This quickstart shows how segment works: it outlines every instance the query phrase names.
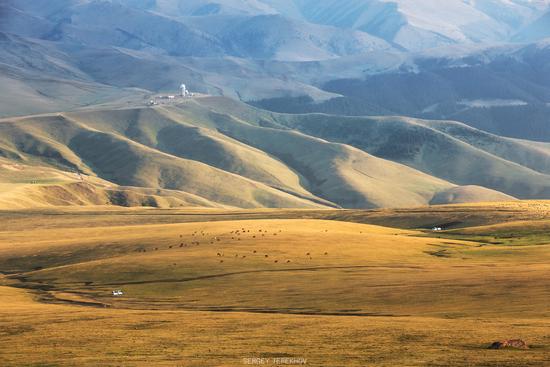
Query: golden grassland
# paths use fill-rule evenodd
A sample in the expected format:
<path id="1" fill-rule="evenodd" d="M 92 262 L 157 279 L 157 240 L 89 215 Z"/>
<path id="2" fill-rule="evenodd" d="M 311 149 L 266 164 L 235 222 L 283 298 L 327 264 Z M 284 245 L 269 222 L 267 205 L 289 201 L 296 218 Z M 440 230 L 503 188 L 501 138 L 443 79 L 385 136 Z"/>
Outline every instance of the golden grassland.
<path id="1" fill-rule="evenodd" d="M 21 290 L 0 287 L 0 299 L 3 305 L 0 311 L 1 342 L 0 358 L 4 366 L 34 365 L 39 366 L 74 365 L 117 366 L 244 366 L 243 358 L 290 356 L 307 359 L 307 366 L 449 366 L 453 365 L 508 366 L 544 366 L 548 360 L 548 319 L 470 318 L 452 319 L 421 317 L 372 317 L 330 316 L 187 311 L 167 311 L 108 309 L 38 303 Z M 533 347 L 527 351 L 508 350 L 498 351 L 485 349 L 488 342 L 511 334 L 527 339 Z"/>
<path id="2" fill-rule="evenodd" d="M 375 211 L 293 210 L 222 211 L 215 209 L 166 210 L 98 208 L 0 212 L 0 269 L 4 274 L 0 286 L 0 365 L 244 366 L 247 358 L 304 357 L 311 366 L 546 366 L 550 361 L 550 249 L 548 203 L 528 202 Z M 528 350 L 486 350 L 490 342 L 508 338 L 523 338 L 532 347 Z M 451 229 L 436 233 L 422 228 L 447 224 Z M 112 297 L 111 290 L 123 289 L 123 297 Z M 385 222 L 394 228 L 379 226 Z"/>

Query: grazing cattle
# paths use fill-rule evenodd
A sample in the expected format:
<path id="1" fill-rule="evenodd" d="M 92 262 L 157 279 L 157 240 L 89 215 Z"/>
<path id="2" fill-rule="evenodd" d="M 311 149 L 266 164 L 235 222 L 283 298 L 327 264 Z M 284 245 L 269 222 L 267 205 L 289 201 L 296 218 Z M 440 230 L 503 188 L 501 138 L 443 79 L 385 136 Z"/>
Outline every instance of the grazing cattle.
<path id="1" fill-rule="evenodd" d="M 266 258 L 270 257 L 266 254 L 265 257 Z"/>
<path id="2" fill-rule="evenodd" d="M 278 263 L 278 260 L 275 260 L 274 263 Z"/>

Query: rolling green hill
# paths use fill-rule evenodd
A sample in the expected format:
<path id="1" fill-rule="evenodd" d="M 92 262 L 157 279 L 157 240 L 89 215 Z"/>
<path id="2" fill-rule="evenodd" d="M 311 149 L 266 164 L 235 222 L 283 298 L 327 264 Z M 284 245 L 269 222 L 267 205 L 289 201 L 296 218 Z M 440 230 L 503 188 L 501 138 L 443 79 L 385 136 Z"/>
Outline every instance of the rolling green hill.
<path id="1" fill-rule="evenodd" d="M 359 118 L 312 114 L 300 115 L 277 114 L 256 109 L 230 99 L 218 97 L 200 97 L 173 104 L 150 107 L 135 105 L 127 108 L 99 107 L 64 113 L 0 119 L 0 154 L 7 164 L 49 169 L 72 177 L 62 190 L 67 199 L 59 201 L 50 199 L 60 189 L 48 189 L 28 184 L 40 180 L 41 173 L 37 173 L 18 183 L 13 183 L 9 193 L 1 198 L 4 206 L 32 206 L 27 200 L 16 205 L 18 194 L 39 198 L 35 201 L 41 205 L 94 205 L 111 204 L 131 206 L 139 205 L 169 207 L 177 206 L 268 207 L 308 208 L 323 207 L 366 208 L 389 207 L 410 207 L 434 204 L 545 198 L 550 197 L 549 152 L 544 147 L 491 135 L 455 122 L 386 117 Z M 78 199 L 83 183 L 94 192 L 94 199 Z M 1 178 L 8 177 L 10 172 L 0 172 Z M 75 172 L 83 173 L 84 183 L 77 176 Z"/>
<path id="2" fill-rule="evenodd" d="M 460 185 L 477 185 L 503 192 L 512 196 L 525 199 L 546 198 L 550 196 L 550 182 L 549 169 L 550 155 L 547 150 L 538 145 L 523 141 L 500 137 L 451 121 L 432 121 L 402 117 L 338 117 L 316 114 L 306 115 L 279 115 L 279 122 L 297 129 L 305 133 L 329 140 L 351 145 L 377 156 L 407 165 L 426 173 Z"/>

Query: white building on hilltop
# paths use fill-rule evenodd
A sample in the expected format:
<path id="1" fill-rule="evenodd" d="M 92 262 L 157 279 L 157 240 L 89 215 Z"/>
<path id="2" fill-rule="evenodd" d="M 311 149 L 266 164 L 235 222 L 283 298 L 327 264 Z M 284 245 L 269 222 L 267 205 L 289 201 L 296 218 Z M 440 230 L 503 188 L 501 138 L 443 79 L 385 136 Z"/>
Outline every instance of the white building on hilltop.
<path id="1" fill-rule="evenodd" d="M 190 93 L 185 84 L 181 84 L 180 86 L 181 94 L 182 97 L 186 97 L 190 96 Z"/>

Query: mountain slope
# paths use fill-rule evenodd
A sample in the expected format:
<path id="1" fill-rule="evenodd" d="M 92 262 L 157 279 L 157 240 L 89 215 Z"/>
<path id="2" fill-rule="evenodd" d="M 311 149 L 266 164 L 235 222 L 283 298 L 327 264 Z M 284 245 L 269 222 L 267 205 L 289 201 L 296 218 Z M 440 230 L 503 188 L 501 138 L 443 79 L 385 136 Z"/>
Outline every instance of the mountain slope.
<path id="1" fill-rule="evenodd" d="M 177 157 L 199 162 L 236 174 L 298 196 L 305 197 L 311 200 L 322 202 L 323 200 L 313 196 L 302 187 L 300 183 L 301 177 L 277 160 L 262 151 L 225 136 L 214 129 L 197 126 L 188 119 L 163 108 L 156 109 L 135 109 L 112 111 L 100 111 L 73 113 L 65 115 L 70 119 L 86 125 L 91 128 L 112 134 L 120 135 L 161 152 Z"/>
<path id="2" fill-rule="evenodd" d="M 515 197 L 524 198 L 544 198 L 550 196 L 549 155 L 547 150 L 521 141 L 503 138 L 474 129 L 453 121 L 433 121 L 399 117 L 347 117 L 316 114 L 294 115 L 271 114 L 266 118 L 271 118 L 274 126 L 284 126 L 296 129 L 306 134 L 331 141 L 350 145 L 382 158 L 398 162 L 459 185 L 477 185 L 503 192 Z M 234 105 L 231 113 L 245 116 L 250 113 Z M 210 107 L 216 109 L 216 104 L 210 103 Z M 231 108 L 224 105 L 224 109 Z"/>
<path id="3" fill-rule="evenodd" d="M 216 113 L 210 116 L 209 124 L 214 124 L 215 128 L 225 135 L 260 149 L 277 158 L 306 179 L 304 183 L 310 192 L 346 207 L 414 206 L 432 197 L 434 193 L 452 186 L 447 182 L 423 174 L 410 168 L 374 157 L 362 151 L 343 145 L 325 141 L 284 129 L 255 126 L 230 116 Z"/>
<path id="4" fill-rule="evenodd" d="M 418 206 L 428 204 L 435 197 L 455 188 L 455 184 L 398 163 L 379 158 L 354 147 L 321 139 L 288 129 L 292 121 L 291 117 L 254 109 L 244 104 L 223 98 L 202 97 L 176 105 L 151 108 L 98 109 L 60 114 L 0 119 L 0 154 L 12 163 L 72 172 L 78 171 L 87 177 L 100 179 L 103 185 L 127 198 L 119 201 L 133 203 L 153 203 L 166 206 L 184 205 L 202 200 L 210 206 L 255 207 L 335 207 L 364 208 Z M 104 199 L 106 187 L 98 187 L 96 196 Z M 541 185 L 527 180 L 526 186 L 533 191 Z M 333 117 L 335 126 L 346 119 Z M 464 188 L 460 191 L 469 193 L 477 190 Z M 293 117 L 306 122 L 308 116 Z M 509 179 L 505 174 L 500 179 Z M 473 195 L 463 197 L 483 197 Z"/>
<path id="5" fill-rule="evenodd" d="M 549 11 L 543 15 L 530 24 L 520 30 L 514 37 L 514 41 L 527 42 L 534 42 L 542 40 L 550 37 L 550 11 Z"/>
<path id="6" fill-rule="evenodd" d="M 382 0 L 331 0 L 320 2 L 309 0 L 294 0 L 301 16 L 311 22 L 361 30 L 380 37 L 410 50 L 418 50 L 451 44 L 501 42 L 510 38 L 518 28 L 533 20 L 549 6 L 547 1 L 536 2 L 524 1 L 471 1 L 449 0 L 443 2 L 431 0 L 394 0 L 390 1 Z M 284 1 L 271 0 L 267 3 L 284 3 Z M 284 11 L 282 5 L 279 10 Z"/>
<path id="7" fill-rule="evenodd" d="M 225 205 L 241 207 L 315 207 L 319 205 L 312 202 L 231 173 L 217 169 L 202 163 L 170 155 L 148 147 L 119 135 L 99 131 L 72 120 L 66 119 L 61 116 L 45 116 L 9 121 L 1 121 L 0 126 L 0 135 L 3 139 L 1 146 L 4 156 L 12 156 L 18 162 L 45 165 L 64 170 L 77 170 L 92 176 L 98 176 L 117 185 L 183 191 Z"/>
<path id="8" fill-rule="evenodd" d="M 130 90 L 96 82 L 77 67 L 70 56 L 47 41 L 23 38 L 12 34 L 0 32 L 0 92 L 3 96 L 0 102 L 0 116 L 21 115 L 72 109 L 76 107 L 128 98 L 140 98 L 141 92 L 134 89 Z"/>
<path id="9" fill-rule="evenodd" d="M 541 172 L 547 170 L 547 163 L 550 157 L 546 152 L 529 150 L 515 143 L 513 148 L 503 149 L 492 147 L 483 149 L 483 141 L 476 137 L 476 143 L 472 144 L 453 136 L 422 125 L 413 119 L 401 118 L 337 118 L 319 115 L 311 115 L 299 118 L 291 118 L 291 125 L 309 134 L 355 146 L 377 156 L 396 161 L 410 166 L 434 176 L 462 185 L 478 185 L 497 190 L 519 198 L 544 198 L 550 196 L 550 176 Z M 498 156 L 499 150 L 516 156 L 506 158 L 519 160 L 518 154 L 535 154 L 538 164 L 534 165 L 540 172 Z M 503 146 L 513 143 L 504 140 Z"/>
<path id="10" fill-rule="evenodd" d="M 410 50 L 416 50 L 451 44 L 500 42 L 507 41 L 520 29 L 533 21 L 547 10 L 550 3 L 546 0 L 497 0 L 475 1 L 448 0 L 444 2 L 433 0 L 326 0 L 321 2 L 312 0 L 219 0 L 214 2 L 209 0 L 197 0 L 181 2 L 175 0 L 153 1 L 135 0 L 125 4 L 181 19 L 185 17 L 210 16 L 227 17 L 236 16 L 281 15 L 286 17 L 318 24 L 329 25 L 345 29 L 356 29 L 379 37 Z"/>
<path id="11" fill-rule="evenodd" d="M 452 0 L 444 2 L 424 0 L 418 1 L 355 0 L 314 2 L 307 0 L 237 0 L 151 1 L 57 0 L 47 1 L 18 0 L 5 2 L 2 9 L 7 15 L 0 23 L 0 29 L 10 40 L 0 52 L 5 64 L 0 71 L 8 102 L 0 101 L 1 112 L 23 110 L 19 114 L 71 109 L 75 107 L 130 96 L 123 88 L 141 88 L 153 92 L 174 90 L 184 81 L 195 91 L 250 101 L 260 101 L 275 98 L 311 98 L 313 103 L 300 99 L 278 101 L 278 109 L 266 102 L 257 105 L 284 112 L 325 112 L 350 115 L 392 114 L 441 119 L 456 119 L 514 137 L 531 138 L 544 128 L 546 120 L 542 117 L 550 100 L 547 64 L 548 50 L 543 41 L 532 46 L 500 45 L 520 29 L 548 11 L 548 1 L 496 0 L 481 2 Z M 500 128 L 499 115 L 510 110 L 527 114 L 526 119 L 532 126 L 526 133 L 510 133 L 510 121 L 505 121 L 506 128 Z M 406 48 L 396 43 L 400 38 L 419 49 L 418 53 L 407 52 Z M 60 85 L 59 97 L 54 93 L 56 83 Z M 29 98 L 36 102 L 25 104 L 20 101 Z M 453 45 L 434 49 L 424 48 L 434 46 Z"/>
<path id="12" fill-rule="evenodd" d="M 220 39 L 227 46 L 229 54 L 245 58 L 290 61 L 308 61 L 325 60 L 342 56 L 362 54 L 372 51 L 391 50 L 392 46 L 383 40 L 365 33 L 356 31 L 327 26 L 313 24 L 277 15 L 261 15 L 252 17 L 231 17 L 227 25 L 214 28 L 211 24 L 224 24 L 224 19 L 207 17 L 193 18 L 185 21 L 206 32 L 210 32 Z"/>
<path id="13" fill-rule="evenodd" d="M 57 206 L 82 206 L 86 205 L 97 206 L 109 205 L 124 206 L 175 207 L 224 207 L 224 206 L 182 191 L 166 190 L 119 186 L 93 176 L 64 171 L 49 167 L 21 164 L 0 157 L 0 189 L 0 207 L 4 209 L 18 209 Z"/>
<path id="14" fill-rule="evenodd" d="M 441 192 L 434 196 L 430 202 L 431 205 L 452 204 L 456 204 L 478 202 L 486 201 L 487 202 L 514 201 L 515 198 L 505 194 L 479 186 L 461 186 L 452 188 L 446 191 Z"/>
<path id="15" fill-rule="evenodd" d="M 516 138 L 544 141 L 550 141 L 548 111 L 550 100 L 550 42 L 542 41 L 534 44 L 481 47 L 458 46 L 433 50 L 415 54 L 385 54 L 385 61 L 373 62 L 373 55 L 319 65 L 311 70 L 301 71 L 302 77 L 307 77 L 314 72 L 327 79 L 317 81 L 320 88 L 337 96 L 332 99 L 320 102 L 310 100 L 306 97 L 280 98 L 250 102 L 257 106 L 279 112 L 299 113 L 320 112 L 338 115 L 363 116 L 368 115 L 401 115 L 432 119 L 456 120 L 496 134 Z M 344 70 L 348 77 L 339 79 L 333 72 L 339 69 Z"/>
<path id="16" fill-rule="evenodd" d="M 508 197 L 485 189 L 492 189 L 517 198 L 546 198 L 550 196 L 550 153 L 543 145 L 533 146 L 522 141 L 501 138 L 452 121 L 435 121 L 398 117 L 357 118 L 325 115 L 282 115 L 259 110 L 226 98 L 200 97 L 175 105 L 159 106 L 154 108 L 94 109 L 87 111 L 5 120 L 0 124 L 0 147 L 2 155 L 13 160 L 78 171 L 104 179 L 117 185 L 182 191 L 222 205 L 242 207 L 267 206 L 338 206 L 354 208 L 416 206 L 430 203 L 437 194 L 453 203 L 454 198 Z M 457 185 L 468 186 L 445 195 Z"/>

